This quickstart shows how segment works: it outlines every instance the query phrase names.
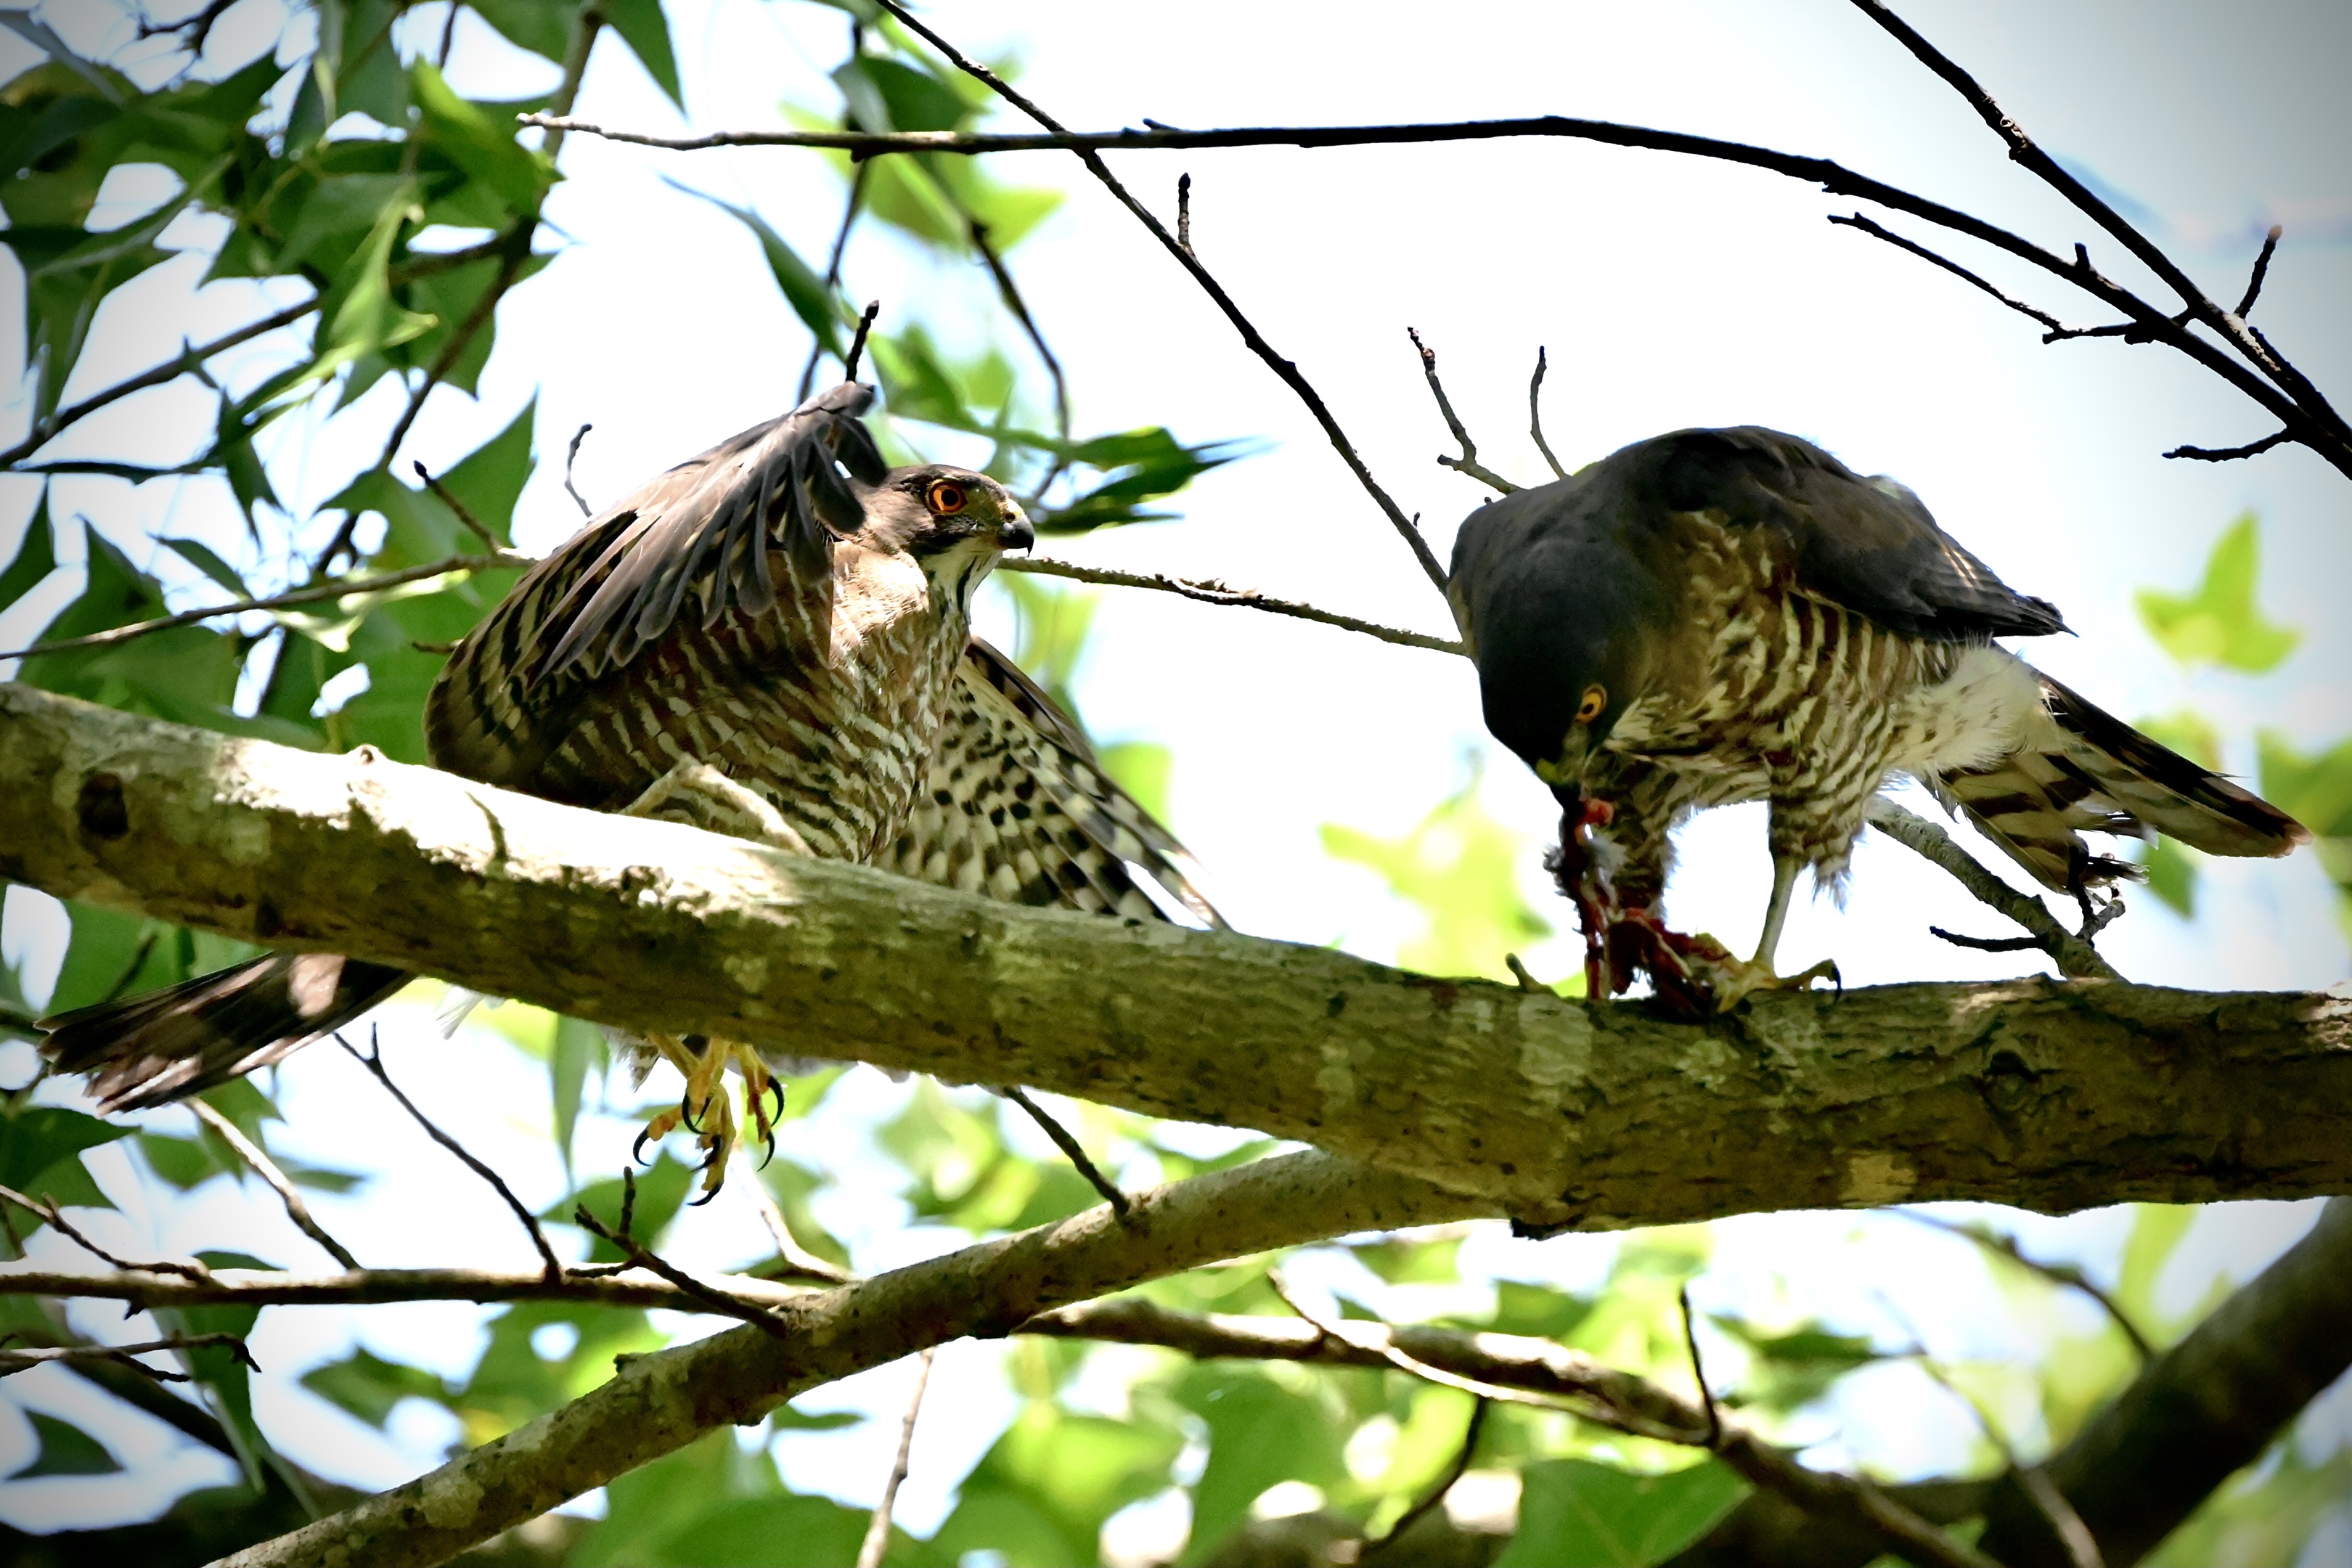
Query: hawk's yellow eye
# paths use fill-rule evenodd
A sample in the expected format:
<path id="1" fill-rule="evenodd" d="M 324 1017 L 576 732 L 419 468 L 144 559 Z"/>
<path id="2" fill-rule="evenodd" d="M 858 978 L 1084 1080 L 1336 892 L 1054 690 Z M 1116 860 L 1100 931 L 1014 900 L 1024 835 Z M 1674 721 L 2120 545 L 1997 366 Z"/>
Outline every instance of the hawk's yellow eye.
<path id="1" fill-rule="evenodd" d="M 926 503 L 933 512 L 945 516 L 955 515 L 964 511 L 970 499 L 964 486 L 949 479 L 932 481 L 926 493 Z"/>
<path id="2" fill-rule="evenodd" d="M 1590 723 L 1598 718 L 1607 707 L 1607 693 L 1603 687 L 1597 685 L 1586 689 L 1576 712 L 1576 722 Z"/>

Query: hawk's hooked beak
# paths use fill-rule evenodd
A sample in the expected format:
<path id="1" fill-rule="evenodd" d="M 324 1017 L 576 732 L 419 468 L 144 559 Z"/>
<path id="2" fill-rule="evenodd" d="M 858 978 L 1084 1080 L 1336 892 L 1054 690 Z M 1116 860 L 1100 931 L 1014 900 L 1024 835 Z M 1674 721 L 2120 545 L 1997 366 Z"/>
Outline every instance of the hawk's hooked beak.
<path id="1" fill-rule="evenodd" d="M 1025 515 L 1016 508 L 999 526 L 998 538 L 1001 548 L 1007 551 L 1016 550 L 1028 551 L 1036 543 L 1034 529 Z"/>

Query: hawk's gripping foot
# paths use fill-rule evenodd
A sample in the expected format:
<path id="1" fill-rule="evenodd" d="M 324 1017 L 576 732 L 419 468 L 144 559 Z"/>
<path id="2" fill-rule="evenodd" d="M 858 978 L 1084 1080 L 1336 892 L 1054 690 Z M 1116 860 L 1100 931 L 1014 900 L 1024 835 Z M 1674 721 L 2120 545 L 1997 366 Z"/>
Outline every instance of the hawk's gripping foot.
<path id="1" fill-rule="evenodd" d="M 705 1157 L 698 1168 L 702 1176 L 703 1196 L 692 1201 L 697 1205 L 709 1202 L 721 1187 L 728 1161 L 739 1139 L 736 1114 L 725 1081 L 725 1069 L 731 1060 L 743 1079 L 747 1115 L 764 1151 L 763 1163 L 774 1153 L 774 1126 L 784 1110 L 784 1090 L 755 1047 L 737 1043 L 709 1040 L 706 1036 L 647 1036 L 661 1056 L 680 1068 L 687 1084 L 679 1103 L 652 1118 L 638 1136 L 633 1152 L 642 1163 L 646 1144 L 657 1142 L 682 1125 L 696 1134 Z M 771 1095 L 775 1102 L 772 1114 L 768 1108 Z"/>
<path id="2" fill-rule="evenodd" d="M 1636 973 L 1648 973 L 1660 1004 L 1686 1017 L 1728 1011 L 1759 990 L 1804 988 L 1816 979 L 1839 980 L 1837 965 L 1827 960 L 1795 976 L 1780 977 L 1771 964 L 1797 867 L 1777 865 L 1774 901 L 1768 914 L 1766 933 L 1755 958 L 1743 963 L 1709 933 L 1685 934 L 1668 929 L 1654 902 L 1627 906 L 1609 874 L 1605 857 L 1595 852 L 1591 830 L 1607 825 L 1615 814 L 1607 802 L 1585 797 L 1564 818 L 1562 846 L 1554 868 L 1559 885 L 1575 904 L 1586 942 L 1587 995 L 1602 1000 L 1628 990 Z"/>

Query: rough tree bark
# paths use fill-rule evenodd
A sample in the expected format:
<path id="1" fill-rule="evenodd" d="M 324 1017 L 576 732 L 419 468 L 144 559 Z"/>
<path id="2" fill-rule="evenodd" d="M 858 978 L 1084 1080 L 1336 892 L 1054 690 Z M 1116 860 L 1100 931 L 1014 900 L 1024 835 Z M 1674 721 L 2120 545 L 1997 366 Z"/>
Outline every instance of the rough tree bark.
<path id="1" fill-rule="evenodd" d="M 2179 1202 L 2352 1192 L 2352 995 L 2192 993 L 2090 981 L 1912 985 L 1759 998 L 1733 1016 L 1696 1025 L 1475 981 L 1433 980 L 1314 947 L 996 904 L 853 866 L 795 858 L 683 826 L 588 814 L 362 753 L 322 755 L 184 728 L 17 686 L 0 686 L 0 879 L 287 947 L 331 950 L 393 963 L 605 1023 L 708 1034 L 988 1083 L 1023 1083 L 1162 1116 L 1254 1127 L 1482 1199 L 1529 1226 L 1591 1228 L 1691 1220 L 1759 1210 L 1968 1198 L 2053 1212 L 2130 1199 Z"/>

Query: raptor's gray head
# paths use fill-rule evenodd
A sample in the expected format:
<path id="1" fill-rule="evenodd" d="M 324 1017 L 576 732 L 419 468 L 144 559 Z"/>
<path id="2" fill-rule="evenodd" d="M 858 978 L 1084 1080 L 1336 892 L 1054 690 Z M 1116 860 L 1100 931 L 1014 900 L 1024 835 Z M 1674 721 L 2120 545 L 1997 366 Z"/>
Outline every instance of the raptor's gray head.
<path id="1" fill-rule="evenodd" d="M 867 531 L 880 545 L 913 555 L 939 590 L 961 602 L 1006 550 L 1028 550 L 1034 544 L 1034 530 L 1017 500 L 997 481 L 980 472 L 944 465 L 926 464 L 894 469 L 863 497 Z"/>
<path id="2" fill-rule="evenodd" d="M 1591 469 L 1566 480 L 1517 493 L 1472 514 L 1457 536 L 1447 594 L 1479 673 L 1485 721 L 1494 735 L 1555 787 L 1574 784 L 1589 753 L 1605 741 L 1626 709 L 1642 696 L 1656 668 L 1668 613 L 1658 583 L 1591 492 Z"/>

